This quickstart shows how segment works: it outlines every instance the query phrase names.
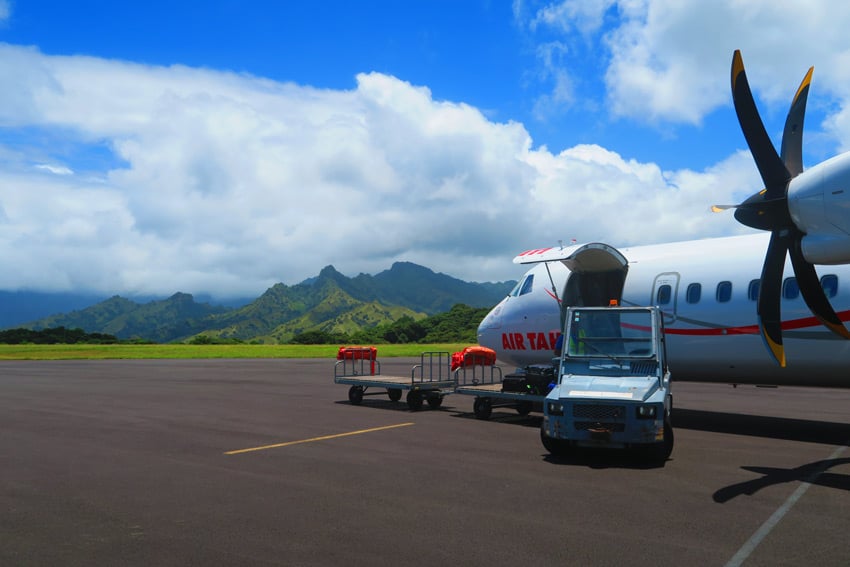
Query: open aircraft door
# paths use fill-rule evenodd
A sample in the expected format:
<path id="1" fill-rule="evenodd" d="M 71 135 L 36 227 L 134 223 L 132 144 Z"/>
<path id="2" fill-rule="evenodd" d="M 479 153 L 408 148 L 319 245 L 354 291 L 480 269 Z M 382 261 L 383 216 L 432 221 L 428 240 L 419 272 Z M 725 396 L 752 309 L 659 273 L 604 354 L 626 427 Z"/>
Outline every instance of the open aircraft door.
<path id="1" fill-rule="evenodd" d="M 561 299 L 562 309 L 570 305 L 581 306 L 608 306 L 611 300 L 621 301 L 623 287 L 628 269 L 628 262 L 625 256 L 616 249 L 603 243 L 589 243 L 563 247 L 557 247 L 527 251 L 516 257 L 513 263 L 524 264 L 561 261 L 571 272 L 563 290 L 554 290 Z"/>

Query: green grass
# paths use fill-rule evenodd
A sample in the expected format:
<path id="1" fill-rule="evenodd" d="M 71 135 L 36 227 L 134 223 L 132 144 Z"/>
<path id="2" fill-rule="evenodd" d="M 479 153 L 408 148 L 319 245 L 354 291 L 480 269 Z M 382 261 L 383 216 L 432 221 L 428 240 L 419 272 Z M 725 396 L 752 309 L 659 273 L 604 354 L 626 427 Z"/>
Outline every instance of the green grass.
<path id="1" fill-rule="evenodd" d="M 133 345 L 12 345 L 0 344 L 0 360 L 62 360 L 85 359 L 205 359 L 230 358 L 335 358 L 340 345 L 197 345 L 175 344 Z M 397 357 L 415 357 L 426 351 L 457 352 L 469 344 L 436 344 L 430 345 L 408 344 L 406 345 L 376 345 L 378 358 Z"/>

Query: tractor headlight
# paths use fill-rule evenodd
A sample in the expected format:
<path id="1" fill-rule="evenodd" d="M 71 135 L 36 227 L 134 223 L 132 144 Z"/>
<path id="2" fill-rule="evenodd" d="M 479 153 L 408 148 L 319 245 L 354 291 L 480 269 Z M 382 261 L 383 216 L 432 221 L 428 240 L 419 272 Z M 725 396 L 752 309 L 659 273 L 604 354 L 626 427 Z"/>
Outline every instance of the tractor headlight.
<path id="1" fill-rule="evenodd" d="M 638 419 L 655 419 L 657 416 L 657 405 L 641 405 L 636 408 L 636 415 Z"/>
<path id="2" fill-rule="evenodd" d="M 547 414 L 555 416 L 564 416 L 564 405 L 559 402 L 551 402 L 551 401 L 547 403 Z"/>

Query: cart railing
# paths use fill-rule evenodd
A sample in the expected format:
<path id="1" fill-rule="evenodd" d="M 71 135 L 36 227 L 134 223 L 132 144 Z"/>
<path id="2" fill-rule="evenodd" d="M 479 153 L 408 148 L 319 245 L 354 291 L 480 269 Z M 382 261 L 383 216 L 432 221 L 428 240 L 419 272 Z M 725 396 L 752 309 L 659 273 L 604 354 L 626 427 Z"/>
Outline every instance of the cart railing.
<path id="1" fill-rule="evenodd" d="M 349 347 L 341 351 L 338 356 L 339 360 L 335 363 L 334 372 L 334 378 L 356 376 L 373 376 L 381 374 L 381 366 L 375 355 L 375 349 L 371 347 Z"/>
<path id="2" fill-rule="evenodd" d="M 452 380 L 451 369 L 451 356 L 448 352 L 434 351 L 421 353 L 420 362 L 411 369 L 411 383 L 414 385 L 418 383 L 423 384 L 436 382 L 440 382 L 444 383 Z"/>
<path id="3" fill-rule="evenodd" d="M 496 384 L 500 384 L 503 378 L 501 367 L 495 365 L 482 360 L 479 354 L 471 353 L 464 356 L 463 364 L 454 371 L 455 381 L 458 387 Z"/>

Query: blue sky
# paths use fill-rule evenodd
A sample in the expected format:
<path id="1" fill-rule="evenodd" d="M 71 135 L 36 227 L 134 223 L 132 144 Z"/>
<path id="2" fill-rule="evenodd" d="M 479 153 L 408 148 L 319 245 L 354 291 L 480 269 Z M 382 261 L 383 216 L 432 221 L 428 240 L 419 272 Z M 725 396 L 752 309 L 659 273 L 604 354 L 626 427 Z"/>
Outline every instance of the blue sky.
<path id="1" fill-rule="evenodd" d="M 260 293 L 275 282 L 297 283 L 330 263 L 348 275 L 381 271 L 397 260 L 412 261 L 463 279 L 480 281 L 517 278 L 522 270 L 510 263 L 516 252 L 568 240 L 600 240 L 619 246 L 733 234 L 745 231 L 730 215 L 709 215 L 710 204 L 738 202 L 761 187 L 730 105 L 729 68 L 733 49 L 740 48 L 764 120 L 777 145 L 789 102 L 809 65 L 816 66 L 806 124 L 804 161 L 809 166 L 850 146 L 850 41 L 846 40 L 850 10 L 830 2 L 751 2 L 670 0 L 323 2 L 63 2 L 0 0 L 0 259 L 4 266 L 0 289 L 71 290 L 129 294 L 205 293 L 220 297 Z"/>
<path id="2" fill-rule="evenodd" d="M 737 127 L 729 107 L 719 108 L 708 132 L 702 125 L 650 122 L 609 116 L 602 104 L 605 90 L 602 73 L 610 56 L 598 46 L 598 40 L 535 22 L 535 12 L 549 6 L 543 2 L 516 3 L 479 0 L 456 1 L 442 0 L 400 2 L 392 0 L 365 2 L 147 2 L 128 7 L 124 2 L 16 2 L 2 39 L 10 43 L 38 46 L 45 54 L 66 55 L 78 54 L 156 65 L 179 65 L 236 71 L 280 81 L 331 89 L 353 89 L 357 73 L 377 71 L 430 89 L 435 99 L 467 103 L 479 109 L 494 121 L 521 121 L 536 143 L 557 151 L 579 143 L 596 143 L 636 159 L 661 160 L 665 167 L 689 166 L 724 157 L 730 144 L 717 125 Z M 560 100 L 553 94 L 558 80 L 546 57 L 569 68 L 575 88 L 582 91 L 583 104 Z M 594 35 L 602 37 L 617 19 L 617 7 L 613 4 L 603 12 L 603 27 Z M 705 157 L 698 158 L 681 148 L 681 138 L 692 138 Z M 550 44 L 552 56 L 543 55 Z"/>

